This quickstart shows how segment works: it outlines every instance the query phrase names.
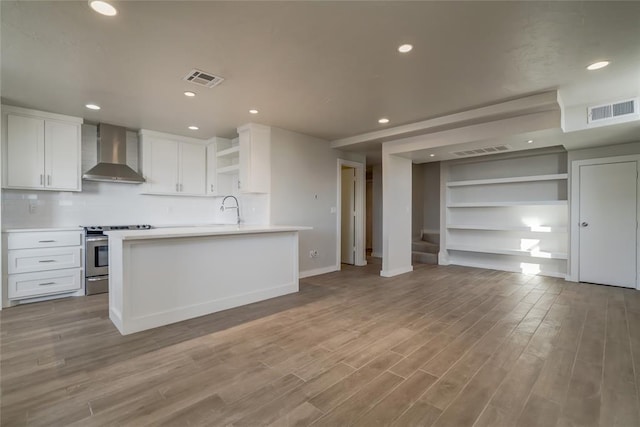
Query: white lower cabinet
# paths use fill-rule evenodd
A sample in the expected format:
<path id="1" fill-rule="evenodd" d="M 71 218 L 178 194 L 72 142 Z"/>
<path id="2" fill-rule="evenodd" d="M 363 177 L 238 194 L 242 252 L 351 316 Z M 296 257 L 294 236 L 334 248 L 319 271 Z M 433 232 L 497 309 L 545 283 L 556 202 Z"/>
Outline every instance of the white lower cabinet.
<path id="1" fill-rule="evenodd" d="M 81 253 L 82 251 L 80 247 L 67 247 L 57 248 L 38 249 L 21 249 L 8 251 L 8 274 L 23 273 L 46 270 L 53 270 L 69 268 L 81 268 Z"/>
<path id="2" fill-rule="evenodd" d="M 4 259 L 6 275 L 6 285 L 8 299 L 14 301 L 60 294 L 82 292 L 83 262 L 83 231 L 21 231 L 6 231 L 6 255 Z"/>
<path id="3" fill-rule="evenodd" d="M 8 299 L 15 299 L 30 298 L 42 296 L 81 290 L 82 285 L 82 270 L 77 268 L 52 271 L 47 271 L 9 275 L 8 280 Z"/>

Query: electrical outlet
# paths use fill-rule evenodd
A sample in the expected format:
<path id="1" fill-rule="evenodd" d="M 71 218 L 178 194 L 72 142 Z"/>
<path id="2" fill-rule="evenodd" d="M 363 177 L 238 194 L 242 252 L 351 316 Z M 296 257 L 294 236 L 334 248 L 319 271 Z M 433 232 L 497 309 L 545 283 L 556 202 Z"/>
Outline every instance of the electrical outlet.
<path id="1" fill-rule="evenodd" d="M 29 214 L 35 214 L 37 211 L 37 201 L 33 200 L 29 200 L 28 209 Z"/>
<path id="2" fill-rule="evenodd" d="M 318 251 L 316 250 L 311 250 L 309 254 L 309 257 L 312 258 L 317 258 L 318 254 Z"/>

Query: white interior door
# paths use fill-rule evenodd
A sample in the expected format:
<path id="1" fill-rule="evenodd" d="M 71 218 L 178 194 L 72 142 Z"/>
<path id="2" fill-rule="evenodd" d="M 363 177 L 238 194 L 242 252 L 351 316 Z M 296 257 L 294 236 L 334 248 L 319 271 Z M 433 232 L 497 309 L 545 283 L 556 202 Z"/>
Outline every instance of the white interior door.
<path id="1" fill-rule="evenodd" d="M 580 166 L 579 241 L 579 281 L 636 288 L 637 252 L 637 161 L 622 162 Z"/>
<path id="2" fill-rule="evenodd" d="M 341 186 L 341 263 L 355 264 L 355 186 L 356 182 L 355 173 L 355 168 L 346 167 L 342 169 Z"/>

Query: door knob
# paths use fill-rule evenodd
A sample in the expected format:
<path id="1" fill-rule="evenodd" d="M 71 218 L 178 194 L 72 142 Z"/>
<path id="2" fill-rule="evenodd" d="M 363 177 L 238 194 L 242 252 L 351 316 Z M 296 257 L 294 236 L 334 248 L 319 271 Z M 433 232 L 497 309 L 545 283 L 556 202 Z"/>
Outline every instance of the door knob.
<path id="1" fill-rule="evenodd" d="M 589 224 L 587 222 L 583 222 L 579 225 L 582 227 L 587 227 Z"/>

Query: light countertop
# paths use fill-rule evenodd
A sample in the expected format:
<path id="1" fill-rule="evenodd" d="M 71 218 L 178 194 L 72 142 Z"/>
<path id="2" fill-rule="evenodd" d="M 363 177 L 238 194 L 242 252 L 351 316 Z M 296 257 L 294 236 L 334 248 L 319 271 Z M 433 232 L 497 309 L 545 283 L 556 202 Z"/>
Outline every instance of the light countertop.
<path id="1" fill-rule="evenodd" d="M 79 226 L 74 227 L 70 226 L 68 227 L 62 227 L 40 228 L 11 228 L 3 229 L 3 232 L 9 232 L 13 233 L 24 232 L 44 232 L 67 231 L 83 231 L 83 227 Z"/>
<path id="2" fill-rule="evenodd" d="M 313 227 L 297 226 L 257 225 L 212 225 L 210 226 L 192 226 L 170 227 L 155 228 L 150 230 L 124 230 L 110 231 L 104 232 L 111 238 L 125 240 L 140 240 L 166 238 L 212 236 L 247 234 L 272 233 L 311 230 Z"/>

